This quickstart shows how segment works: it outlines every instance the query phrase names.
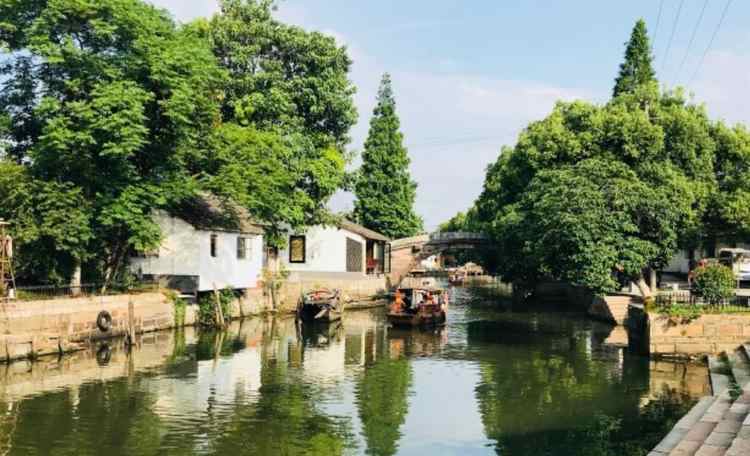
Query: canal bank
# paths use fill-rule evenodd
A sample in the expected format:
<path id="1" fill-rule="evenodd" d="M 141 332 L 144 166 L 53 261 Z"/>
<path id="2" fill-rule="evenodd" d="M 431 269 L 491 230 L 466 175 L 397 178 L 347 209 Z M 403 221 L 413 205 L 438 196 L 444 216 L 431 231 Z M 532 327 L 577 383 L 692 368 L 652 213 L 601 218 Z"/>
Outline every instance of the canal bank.
<path id="1" fill-rule="evenodd" d="M 9 300 L 0 302 L 0 363 L 23 359 L 34 359 L 42 356 L 63 354 L 85 349 L 93 341 L 127 337 L 131 330 L 136 335 L 144 334 L 198 324 L 198 305 L 189 305 L 174 299 L 173 293 L 156 291 L 132 294 L 76 297 L 27 301 Z M 247 292 L 236 298 L 229 304 L 229 315 L 231 319 L 242 318 L 263 313 L 267 310 L 261 290 Z"/>
<path id="2" fill-rule="evenodd" d="M 698 398 L 710 393 L 705 367 L 687 362 L 657 361 L 630 354 L 619 344 L 611 344 L 613 326 L 584 319 L 584 314 L 530 310 L 510 311 L 491 305 L 468 305 L 470 290 L 454 289 L 447 327 L 431 331 L 407 331 L 388 328 L 382 309 L 348 312 L 340 325 L 296 326 L 293 318 L 269 316 L 234 321 L 226 331 L 163 331 L 145 335 L 131 351 L 115 341 L 98 341 L 92 348 L 70 356 L 0 365 L 0 434 L 8 437 L 9 455 L 73 451 L 84 456 L 99 454 L 494 454 L 501 452 L 517 455 L 626 454 L 645 455 Z M 112 351 L 109 357 L 97 355 L 105 344 Z"/>

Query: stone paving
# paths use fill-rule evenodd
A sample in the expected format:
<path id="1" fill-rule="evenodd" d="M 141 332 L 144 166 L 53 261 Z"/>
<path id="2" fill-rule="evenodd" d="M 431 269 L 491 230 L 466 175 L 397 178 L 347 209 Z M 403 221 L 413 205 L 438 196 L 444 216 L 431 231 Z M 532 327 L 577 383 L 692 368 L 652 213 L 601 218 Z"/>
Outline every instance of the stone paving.
<path id="1" fill-rule="evenodd" d="M 716 359 L 710 359 L 711 379 L 714 395 L 702 398 L 685 417 L 678 422 L 673 429 L 652 451 L 648 456 L 750 456 L 750 346 L 743 346 L 730 355 L 731 375 L 727 375 L 726 369 L 720 372 Z M 734 399 L 730 385 L 734 382 L 743 388 Z"/>

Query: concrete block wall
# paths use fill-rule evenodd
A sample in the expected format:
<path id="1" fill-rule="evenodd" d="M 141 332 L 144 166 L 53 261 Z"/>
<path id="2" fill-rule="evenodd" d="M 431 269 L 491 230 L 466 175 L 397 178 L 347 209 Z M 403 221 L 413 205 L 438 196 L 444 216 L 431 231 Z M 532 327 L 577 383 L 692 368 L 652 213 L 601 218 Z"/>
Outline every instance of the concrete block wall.
<path id="1" fill-rule="evenodd" d="M 175 315 L 172 303 L 160 292 L 131 295 L 123 295 L 59 299 L 32 301 L 8 301 L 0 303 L 0 359 L 7 360 L 70 351 L 78 343 L 93 340 L 127 335 L 129 304 L 132 300 L 134 311 L 134 324 L 138 333 L 145 333 L 175 327 Z M 110 331 L 102 332 L 96 325 L 97 316 L 102 311 L 108 311 L 113 319 Z M 194 312 L 189 312 L 185 319 L 194 321 Z"/>
<path id="2" fill-rule="evenodd" d="M 750 315 L 732 314 L 703 315 L 691 321 L 684 321 L 680 319 L 649 313 L 647 325 L 649 350 L 652 355 L 693 357 L 702 355 L 733 351 L 742 344 L 750 342 Z"/>

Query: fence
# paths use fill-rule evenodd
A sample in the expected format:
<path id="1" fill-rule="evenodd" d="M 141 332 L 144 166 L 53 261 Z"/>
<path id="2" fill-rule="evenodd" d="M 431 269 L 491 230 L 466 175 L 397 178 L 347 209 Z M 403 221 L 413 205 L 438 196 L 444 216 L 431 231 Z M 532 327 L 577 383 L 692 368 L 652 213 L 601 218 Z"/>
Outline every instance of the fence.
<path id="1" fill-rule="evenodd" d="M 678 305 L 705 308 L 706 310 L 715 309 L 727 312 L 750 312 L 750 295 L 736 295 L 731 298 L 722 301 L 718 303 L 710 303 L 688 290 L 680 290 L 678 291 L 662 291 L 656 297 L 656 303 L 659 307 L 666 308 Z"/>
<path id="2" fill-rule="evenodd" d="M 155 281 L 151 282 L 143 282 L 113 283 L 106 286 L 100 283 L 94 284 L 83 284 L 75 286 L 61 285 L 18 286 L 15 290 L 15 299 L 21 301 L 56 299 L 75 297 L 114 295 L 128 293 L 141 293 L 159 290 L 159 283 Z"/>

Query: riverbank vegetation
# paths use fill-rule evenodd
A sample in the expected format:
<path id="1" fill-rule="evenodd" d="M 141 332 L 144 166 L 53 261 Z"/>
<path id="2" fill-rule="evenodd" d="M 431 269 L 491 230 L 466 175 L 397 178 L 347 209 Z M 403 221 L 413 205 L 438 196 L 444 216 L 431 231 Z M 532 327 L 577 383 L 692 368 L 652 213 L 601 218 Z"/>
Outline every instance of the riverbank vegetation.
<path id="1" fill-rule="evenodd" d="M 521 134 L 515 146 L 504 148 L 497 161 L 488 167 L 483 192 L 466 216 L 460 215 L 450 223 L 462 222 L 464 229 L 483 231 L 493 236 L 499 247 L 494 263 L 504 280 L 527 285 L 546 278 L 561 280 L 604 294 L 618 290 L 625 283 L 636 282 L 645 298 L 652 295 L 647 280 L 649 271 L 663 269 L 679 248 L 692 249 L 716 243 L 718 239 L 730 242 L 750 233 L 750 132 L 742 125 L 731 126 L 709 119 L 705 107 L 689 102 L 682 89 L 661 90 L 652 67 L 652 55 L 644 22 L 636 23 L 617 79 L 613 98 L 602 106 L 583 101 L 559 102 L 547 118 L 531 123 Z"/>
<path id="2" fill-rule="evenodd" d="M 65 283 L 80 270 L 88 283 L 117 281 L 131 252 L 148 252 L 160 244 L 161 232 L 150 216 L 155 210 L 183 207 L 204 192 L 214 193 L 225 205 L 240 204 L 266 224 L 271 243 L 279 243 L 281 230 L 332 220 L 325 203 L 346 181 L 348 131 L 358 117 L 353 102 L 354 88 L 348 78 L 351 62 L 345 49 L 331 37 L 277 21 L 272 15 L 274 3 L 268 0 L 222 0 L 217 15 L 188 24 L 177 24 L 166 12 L 139 0 L 106 0 L 86 2 L 64 0 L 53 2 L 4 1 L 0 7 L 0 39 L 4 52 L 0 98 L 0 217 L 13 221 L 12 232 L 18 246 L 17 276 L 21 283 Z"/>

